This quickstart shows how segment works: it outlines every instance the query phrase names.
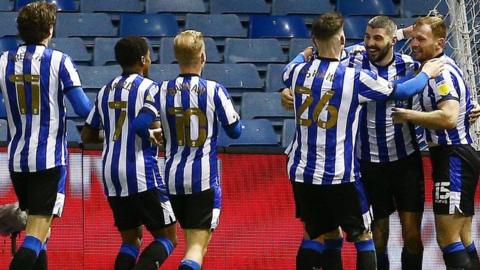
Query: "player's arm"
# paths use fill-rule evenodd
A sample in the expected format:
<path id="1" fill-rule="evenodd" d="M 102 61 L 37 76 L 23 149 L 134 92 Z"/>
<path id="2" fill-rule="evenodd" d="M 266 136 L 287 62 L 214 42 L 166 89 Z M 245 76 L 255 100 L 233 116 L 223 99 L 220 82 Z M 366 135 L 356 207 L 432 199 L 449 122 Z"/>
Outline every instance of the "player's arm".
<path id="1" fill-rule="evenodd" d="M 81 132 L 81 139 L 83 143 L 91 143 L 95 144 L 102 143 L 103 139 L 101 135 L 100 134 L 101 124 L 101 120 L 100 115 L 98 110 L 97 101 L 96 101 L 94 106 L 88 115 L 86 122 Z"/>
<path id="2" fill-rule="evenodd" d="M 235 110 L 232 102 L 226 89 L 217 83 L 216 92 L 213 99 L 217 116 L 222 125 L 222 127 L 230 138 L 235 139 L 240 137 L 242 130 L 242 124 L 240 118 L 238 114 Z"/>
<path id="3" fill-rule="evenodd" d="M 480 116 L 480 107 L 477 101 L 475 100 L 474 99 L 473 104 L 474 108 L 470 111 L 469 117 L 469 121 L 471 124 L 475 123 Z"/>
<path id="4" fill-rule="evenodd" d="M 439 129 L 450 129 L 456 127 L 459 113 L 459 101 L 451 99 L 443 101 L 438 104 L 438 109 L 430 112 L 424 112 L 400 108 L 392 108 L 392 116 L 395 123 L 408 122 L 425 127 L 425 128 L 438 130 Z"/>
<path id="5" fill-rule="evenodd" d="M 145 93 L 143 106 L 139 113 L 132 122 L 132 126 L 136 134 L 144 139 L 152 139 L 152 130 L 149 129 L 157 118 L 158 114 L 157 107 L 155 101 L 159 104 L 160 94 L 158 86 L 155 84 Z"/>
<path id="6" fill-rule="evenodd" d="M 65 90 L 65 94 L 72 105 L 73 108 L 76 114 L 83 118 L 87 117 L 90 111 L 92 106 L 90 101 L 86 95 L 81 87 L 77 86 L 78 87 L 73 87 L 69 89 Z"/>

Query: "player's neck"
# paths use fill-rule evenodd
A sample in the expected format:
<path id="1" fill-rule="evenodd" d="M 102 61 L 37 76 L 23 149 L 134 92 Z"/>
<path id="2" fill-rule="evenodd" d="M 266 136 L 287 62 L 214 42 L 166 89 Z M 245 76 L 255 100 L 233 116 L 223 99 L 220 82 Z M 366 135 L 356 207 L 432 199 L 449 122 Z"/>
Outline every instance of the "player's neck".
<path id="1" fill-rule="evenodd" d="M 128 68 L 123 68 L 122 71 L 122 75 L 125 75 L 138 74 L 143 77 L 143 68 L 139 67 L 130 67 Z"/>
<path id="2" fill-rule="evenodd" d="M 202 66 L 200 65 L 194 65 L 184 66 L 180 65 L 179 67 L 181 75 L 182 74 L 195 74 L 200 75 L 202 70 Z"/>
<path id="3" fill-rule="evenodd" d="M 390 50 L 387 54 L 382 60 L 373 63 L 377 66 L 384 67 L 390 65 L 390 63 L 392 63 L 394 56 L 393 50 Z"/>
<path id="4" fill-rule="evenodd" d="M 339 46 L 334 46 L 333 44 L 329 43 L 320 43 L 319 45 L 317 41 L 318 57 L 322 58 L 339 59 L 340 59 L 341 51 L 344 48 L 339 48 Z"/>

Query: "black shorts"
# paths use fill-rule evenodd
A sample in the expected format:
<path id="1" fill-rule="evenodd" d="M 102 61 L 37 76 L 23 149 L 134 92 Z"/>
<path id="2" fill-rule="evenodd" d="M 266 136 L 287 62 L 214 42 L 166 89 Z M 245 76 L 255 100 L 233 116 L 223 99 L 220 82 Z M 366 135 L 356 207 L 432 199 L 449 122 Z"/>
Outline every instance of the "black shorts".
<path id="1" fill-rule="evenodd" d="M 31 215 L 41 215 L 48 216 L 53 215 L 59 217 L 61 216 L 63 210 L 65 199 L 65 183 L 67 171 L 65 165 L 35 172 L 16 172 L 10 171 L 10 174 L 16 195 L 19 201 L 19 206 L 22 210 L 27 211 Z"/>
<path id="2" fill-rule="evenodd" d="M 119 231 L 123 231 L 135 228 L 144 224 L 149 231 L 161 229 L 175 223 L 176 221 L 173 211 L 167 196 L 160 189 L 154 188 L 146 191 L 125 197 L 108 197 L 108 201 L 113 213 L 115 225 Z"/>
<path id="3" fill-rule="evenodd" d="M 292 183 L 298 209 L 297 213 L 305 224 L 305 228 L 310 238 L 316 238 L 325 233 L 335 230 L 340 226 L 347 234 L 347 240 L 351 241 L 355 241 L 358 236 L 362 234 L 370 231 L 370 225 L 372 218 L 369 205 L 364 192 L 362 183 L 357 181 L 352 183 L 329 185 L 318 185 L 306 184 L 295 182 Z"/>
<path id="4" fill-rule="evenodd" d="M 386 218 L 397 210 L 401 212 L 413 212 L 422 213 L 424 209 L 425 195 L 425 189 L 422 159 L 419 151 L 404 158 L 396 161 L 385 163 L 377 163 L 360 161 L 360 167 L 362 178 L 368 198 L 372 205 L 374 219 L 379 219 Z"/>
<path id="5" fill-rule="evenodd" d="M 475 193 L 479 175 L 480 165 L 480 155 L 469 145 L 457 145 L 453 146 L 436 146 L 430 148 L 430 155 L 432 163 L 432 176 L 434 184 L 432 193 L 434 214 L 449 214 L 460 213 L 466 216 L 473 216 L 474 212 L 474 205 Z"/>
<path id="6" fill-rule="evenodd" d="M 183 229 L 215 229 L 218 225 L 221 206 L 221 190 L 220 186 L 216 186 L 204 191 L 192 194 L 178 195 L 170 195 L 170 199 L 175 215 Z"/>

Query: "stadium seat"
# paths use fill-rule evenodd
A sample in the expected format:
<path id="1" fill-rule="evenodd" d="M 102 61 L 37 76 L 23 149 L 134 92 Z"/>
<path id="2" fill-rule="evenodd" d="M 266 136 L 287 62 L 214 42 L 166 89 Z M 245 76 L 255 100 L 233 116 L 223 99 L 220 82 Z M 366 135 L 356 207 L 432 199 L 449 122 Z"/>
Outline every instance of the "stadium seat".
<path id="1" fill-rule="evenodd" d="M 57 11 L 65 11 L 74 12 L 78 11 L 78 9 L 77 5 L 74 0 L 48 0 L 47 2 L 56 4 L 57 8 Z M 18 10 L 24 6 L 32 2 L 36 2 L 38 0 L 16 0 L 15 3 L 15 10 Z"/>
<path id="2" fill-rule="evenodd" d="M 9 36 L 17 36 L 18 34 L 16 23 L 17 12 L 0 12 L 0 25 L 3 27 L 0 27 L 0 37 Z"/>
<path id="3" fill-rule="evenodd" d="M 258 93 L 252 92 L 244 92 L 242 98 L 241 111 L 241 115 L 242 119 L 267 118 L 271 119 L 284 118 L 290 118 L 294 117 L 293 111 L 288 111 L 284 109 L 281 105 L 281 94 L 278 92 Z"/>
<path id="4" fill-rule="evenodd" d="M 7 117 L 6 109 L 3 97 L 0 97 L 0 119 L 6 119 Z"/>
<path id="5" fill-rule="evenodd" d="M 237 146 L 278 146 L 277 137 L 273 128 L 272 124 L 268 120 L 264 119 L 257 119 L 253 120 L 242 120 L 243 127 L 241 136 L 237 139 L 232 139 L 227 136 L 224 130 L 220 126 L 220 130 L 218 138 L 218 146 L 224 147 Z"/>
<path id="6" fill-rule="evenodd" d="M 116 63 L 115 56 L 114 48 L 116 44 L 120 38 L 96 38 L 94 41 L 93 64 L 97 66 L 98 65 L 103 65 L 107 64 Z M 158 59 L 158 54 L 154 52 L 153 48 L 150 45 L 150 55 L 152 62 L 156 62 Z"/>
<path id="7" fill-rule="evenodd" d="M 0 38 L 0 53 L 4 51 L 15 49 L 18 45 L 17 39 L 14 37 L 10 37 L 4 37 Z"/>
<path id="8" fill-rule="evenodd" d="M 119 35 L 121 36 L 136 35 L 148 37 L 156 37 L 175 36 L 179 32 L 179 28 L 176 21 L 175 17 L 171 14 L 122 14 L 120 17 Z"/>
<path id="9" fill-rule="evenodd" d="M 233 91 L 241 91 L 247 89 L 255 89 L 259 90 L 263 88 L 263 81 L 261 80 L 256 68 L 253 64 L 206 64 L 202 74 L 204 78 L 216 81 L 223 85 L 232 93 L 229 94 L 234 94 Z"/>
<path id="10" fill-rule="evenodd" d="M 394 3 L 390 0 L 384 0 L 380 1 L 376 0 L 363 0 L 354 4 L 351 0 L 337 0 L 336 5 L 336 10 L 344 16 L 356 16 L 360 15 L 363 16 L 368 15 L 375 16 L 380 14 L 388 16 L 396 16 L 400 13 Z"/>
<path id="11" fill-rule="evenodd" d="M 160 51 L 159 55 L 160 59 L 160 63 L 165 64 L 169 64 L 177 62 L 174 55 L 173 46 L 173 38 L 167 37 L 161 39 L 160 44 Z M 217 63 L 222 62 L 222 55 L 218 51 L 215 41 L 210 37 L 204 37 L 205 46 L 207 57 L 206 63 Z"/>
<path id="12" fill-rule="evenodd" d="M 69 37 L 73 36 L 86 37 L 101 37 L 116 36 L 117 32 L 112 23 L 110 18 L 107 14 L 103 13 L 71 13 L 69 14 L 63 13 L 57 15 L 57 21 L 55 31 L 55 37 Z"/>
<path id="13" fill-rule="evenodd" d="M 67 136 L 66 138 L 68 143 L 80 143 L 81 141 L 80 133 L 77 127 L 77 123 L 76 122 L 71 120 L 67 120 Z"/>
<path id="14" fill-rule="evenodd" d="M 312 15 L 317 16 L 320 14 L 334 11 L 335 7 L 330 1 L 308 0 L 273 0 L 272 5 L 272 15 L 293 15 L 291 14 L 300 15 Z"/>
<path id="15" fill-rule="evenodd" d="M 0 119 L 0 142 L 7 142 L 8 134 L 8 124 L 6 120 L 2 119 Z"/>
<path id="16" fill-rule="evenodd" d="M 289 51 L 289 60 L 291 60 L 294 58 L 307 47 L 312 46 L 312 41 L 310 38 L 306 39 L 295 39 L 295 38 L 290 40 Z"/>
<path id="17" fill-rule="evenodd" d="M 295 126 L 295 119 L 285 119 L 283 122 L 282 135 L 281 144 L 282 142 L 282 147 L 288 147 L 288 146 L 292 141 L 294 136 L 296 124 Z"/>
<path id="18" fill-rule="evenodd" d="M 117 12 L 115 13 L 124 12 L 144 12 L 144 5 L 142 1 L 136 0 L 100 0 L 102 1 L 96 0 L 81 0 L 81 4 L 80 7 L 82 12 Z"/>
<path id="19" fill-rule="evenodd" d="M 80 66 L 77 68 L 82 84 L 83 89 L 91 89 L 97 91 L 115 77 L 121 75 L 121 70 L 120 66 L 117 65 L 113 66 Z"/>
<path id="20" fill-rule="evenodd" d="M 440 2 L 437 0 L 402 0 L 401 3 L 402 17 L 410 17 L 425 16 L 432 10 L 437 6 L 436 10 L 443 15 L 447 14 L 448 8 L 445 1 L 441 1 L 440 5 L 436 5 Z"/>
<path id="21" fill-rule="evenodd" d="M 357 16 L 353 16 L 351 17 L 346 17 L 344 20 L 344 30 L 346 38 L 352 40 L 362 40 L 364 39 L 364 35 L 368 21 L 369 21 L 369 17 Z"/>
<path id="22" fill-rule="evenodd" d="M 266 4 L 265 0 L 244 0 L 236 1 L 214 0 L 210 0 L 210 13 L 215 14 L 223 13 L 244 14 L 270 14 L 270 7 Z"/>
<path id="23" fill-rule="evenodd" d="M 234 14 L 215 14 L 211 15 L 197 14 L 187 14 L 186 18 L 186 22 L 185 29 L 194 29 L 201 32 L 205 36 L 218 38 L 219 37 L 223 38 L 226 37 L 246 37 L 247 33 L 246 30 L 242 26 L 240 20 L 238 16 Z"/>
<path id="24" fill-rule="evenodd" d="M 271 63 L 286 62 L 286 55 L 283 53 L 280 42 L 276 39 L 245 39 L 227 38 L 225 42 L 225 62 L 228 63 Z"/>
<path id="25" fill-rule="evenodd" d="M 158 82 L 161 82 L 167 80 L 172 80 L 176 78 L 179 74 L 180 72 L 179 68 L 177 64 L 155 64 L 150 66 L 149 73 L 149 78 Z"/>
<path id="26" fill-rule="evenodd" d="M 53 38 L 50 43 L 49 47 L 53 49 L 61 51 L 65 53 L 71 57 L 76 63 L 89 63 L 91 60 L 91 55 L 87 52 L 86 48 L 82 39 L 78 37 L 73 37 L 69 38 Z"/>
<path id="27" fill-rule="evenodd" d="M 398 28 L 404 28 L 413 25 L 415 22 L 416 18 L 392 18 L 395 22 Z"/>
<path id="28" fill-rule="evenodd" d="M 3 0 L 5 1 L 0 1 L 0 11 L 12 11 L 13 7 L 13 2 L 9 0 Z"/>
<path id="29" fill-rule="evenodd" d="M 173 0 L 175 1 L 169 0 L 146 0 L 146 13 L 205 13 L 207 10 L 206 5 L 203 0 Z"/>
<path id="30" fill-rule="evenodd" d="M 283 70 L 285 66 L 285 64 L 270 64 L 267 66 L 266 83 L 266 92 L 277 92 L 282 89 L 286 87 L 285 86 L 282 79 Z"/>
<path id="31" fill-rule="evenodd" d="M 249 38 L 291 38 L 295 37 L 300 38 L 306 38 L 310 37 L 308 30 L 304 21 L 301 17 L 297 16 L 277 16 L 258 15 L 254 16 L 251 16 L 250 20 L 249 29 Z"/>

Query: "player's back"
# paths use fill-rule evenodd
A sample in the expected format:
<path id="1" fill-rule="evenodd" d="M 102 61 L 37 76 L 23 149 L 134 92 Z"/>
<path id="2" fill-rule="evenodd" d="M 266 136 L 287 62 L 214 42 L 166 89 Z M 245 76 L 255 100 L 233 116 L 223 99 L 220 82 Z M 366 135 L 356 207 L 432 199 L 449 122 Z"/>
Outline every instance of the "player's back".
<path id="1" fill-rule="evenodd" d="M 239 118 L 235 111 L 225 88 L 216 82 L 204 79 L 196 75 L 181 75 L 174 80 L 163 82 L 160 88 L 159 95 L 155 100 L 160 102 L 159 111 L 166 141 L 166 148 L 165 179 L 170 194 L 188 194 L 200 192 L 218 185 L 217 156 L 217 140 L 218 130 L 221 125 L 228 125 Z"/>
<path id="2" fill-rule="evenodd" d="M 472 140 L 469 132 L 470 124 L 468 119 L 470 112 L 474 106 L 471 99 L 470 91 L 465 81 L 463 73 L 453 59 L 445 55 L 440 56 L 447 61 L 445 68 L 441 75 L 435 79 L 430 79 L 428 84 L 419 97 L 421 107 L 423 111 L 430 111 L 437 110 L 440 102 L 453 99 L 459 101 L 459 114 L 457 120 L 457 124 L 455 128 L 444 130 L 437 130 L 425 129 L 425 137 L 427 142 L 435 144 L 446 145 L 471 144 Z"/>
<path id="3" fill-rule="evenodd" d="M 47 169 L 66 164 L 67 155 L 66 142 L 65 108 L 64 97 L 65 92 L 74 87 L 80 86 L 79 76 L 70 58 L 62 52 L 50 49 L 42 45 L 21 45 L 16 49 L 3 53 L 0 59 L 0 87 L 2 91 L 7 112 L 9 133 L 9 143 L 8 150 L 10 170 L 15 171 L 33 172 Z"/>
<path id="4" fill-rule="evenodd" d="M 132 127 L 132 122 L 142 107 L 145 100 L 151 99 L 150 91 L 158 87 L 156 83 L 137 74 L 117 76 L 99 91 L 95 105 L 96 112 L 100 118 L 104 131 L 104 146 L 102 155 L 105 190 L 107 196 L 127 196 L 153 188 L 158 187 L 162 184 L 156 159 L 157 149 L 147 140 L 136 135 Z M 89 116 L 88 123 L 94 117 Z"/>
<path id="5" fill-rule="evenodd" d="M 357 180 L 359 176 L 357 162 L 353 154 L 357 135 L 360 104 L 372 100 L 386 100 L 392 90 L 388 85 L 387 81 L 368 71 L 361 71 L 350 68 L 334 59 L 324 58 L 320 58 L 288 67 L 284 74 L 284 82 L 294 90 L 294 103 L 296 115 L 296 130 L 293 141 L 286 151 L 289 156 L 288 166 L 290 179 L 295 181 L 320 185 L 347 183 Z"/>

